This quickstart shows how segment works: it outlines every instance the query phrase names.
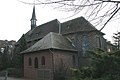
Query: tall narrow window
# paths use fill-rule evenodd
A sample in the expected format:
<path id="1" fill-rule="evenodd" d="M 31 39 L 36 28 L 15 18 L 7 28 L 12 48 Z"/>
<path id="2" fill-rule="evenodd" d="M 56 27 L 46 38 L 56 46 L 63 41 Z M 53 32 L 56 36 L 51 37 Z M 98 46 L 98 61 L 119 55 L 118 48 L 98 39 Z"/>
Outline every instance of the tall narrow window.
<path id="1" fill-rule="evenodd" d="M 86 52 L 89 48 L 89 40 L 87 35 L 83 35 L 82 40 L 82 46 L 83 56 L 87 56 L 87 52 Z"/>
<path id="2" fill-rule="evenodd" d="M 97 47 L 100 48 L 101 48 L 101 41 L 100 37 L 97 36 L 96 38 L 97 42 L 96 40 L 97 44 Z"/>
<path id="3" fill-rule="evenodd" d="M 45 65 L 45 58 L 46 57 L 42 56 L 41 61 L 41 65 Z"/>
<path id="4" fill-rule="evenodd" d="M 31 66 L 32 64 L 32 59 L 30 57 L 28 60 L 28 65 Z"/>
<path id="5" fill-rule="evenodd" d="M 73 60 L 73 64 L 75 67 L 76 62 L 75 57 L 75 55 L 72 56 Z"/>
<path id="6" fill-rule="evenodd" d="M 38 59 L 39 58 L 35 57 L 34 62 L 34 68 L 38 68 Z"/>

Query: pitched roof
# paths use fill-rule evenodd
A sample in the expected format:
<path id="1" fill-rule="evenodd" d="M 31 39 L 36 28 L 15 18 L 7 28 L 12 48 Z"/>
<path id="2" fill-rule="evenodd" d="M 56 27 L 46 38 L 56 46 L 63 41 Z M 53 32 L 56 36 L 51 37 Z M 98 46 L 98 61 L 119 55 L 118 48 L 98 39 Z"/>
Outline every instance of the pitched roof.
<path id="1" fill-rule="evenodd" d="M 79 17 L 65 22 L 63 23 L 61 23 L 61 34 L 67 34 L 71 33 L 80 32 L 85 31 L 83 32 L 88 31 L 97 31 L 103 34 L 103 33 L 98 30 L 88 21 L 83 17 Z M 58 33 L 59 31 L 60 22 L 56 19 L 54 20 L 53 20 L 44 24 L 38 26 L 33 29 L 28 31 L 25 35 L 25 38 L 27 42 L 35 40 L 40 40 L 41 39 L 50 32 L 53 32 Z M 16 44 L 16 45 L 19 44 L 19 40 Z"/>
<path id="2" fill-rule="evenodd" d="M 37 51 L 49 49 L 53 48 L 52 49 L 66 50 L 71 51 L 77 51 L 70 41 L 65 37 L 60 34 L 51 32 L 50 33 L 46 35 L 43 39 L 40 40 L 32 46 L 26 50 L 21 53 L 27 53 Z"/>
<path id="3" fill-rule="evenodd" d="M 59 27 L 58 20 L 56 19 L 54 20 L 53 20 L 44 24 L 40 25 L 33 29 L 28 31 L 25 35 L 26 41 L 29 42 L 27 41 L 32 41 L 37 39 L 41 39 L 42 38 L 50 32 L 54 32 L 58 33 L 59 29 Z"/>
<path id="4" fill-rule="evenodd" d="M 71 33 L 83 31 L 98 31 L 92 24 L 83 17 L 79 17 L 77 18 L 76 18 L 72 20 L 70 20 L 66 22 L 62 23 L 62 25 L 61 30 L 62 34 L 66 34 Z"/>

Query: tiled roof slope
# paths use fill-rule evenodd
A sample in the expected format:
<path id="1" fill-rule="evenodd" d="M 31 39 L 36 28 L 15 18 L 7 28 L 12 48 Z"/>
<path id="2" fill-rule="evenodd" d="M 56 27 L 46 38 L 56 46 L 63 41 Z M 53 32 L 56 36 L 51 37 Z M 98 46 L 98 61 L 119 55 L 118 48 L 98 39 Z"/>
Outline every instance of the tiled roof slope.
<path id="1" fill-rule="evenodd" d="M 32 41 L 36 39 L 41 39 L 42 38 L 50 32 L 54 32 L 58 33 L 59 29 L 59 24 L 57 19 L 56 19 L 52 21 L 51 21 L 36 27 L 36 28 L 33 29 L 28 31 L 25 35 L 26 41 L 29 42 L 27 41 Z"/>
<path id="2" fill-rule="evenodd" d="M 76 18 L 72 20 L 62 23 L 61 32 L 62 34 L 66 34 L 71 33 L 83 31 L 98 31 L 92 24 L 83 17 L 80 17 Z"/>
<path id="3" fill-rule="evenodd" d="M 73 19 L 63 23 L 61 23 L 61 31 L 60 29 L 61 34 L 66 34 L 78 32 L 87 31 L 96 31 L 102 33 L 103 34 L 105 33 L 103 33 L 98 30 L 88 21 L 83 17 L 80 17 Z M 59 26 L 60 22 L 56 19 L 51 21 L 36 27 L 36 28 L 33 29 L 28 31 L 25 35 L 25 38 L 27 42 L 35 40 L 40 40 L 41 39 L 50 32 L 53 32 L 58 33 L 59 32 L 59 28 L 60 24 Z M 15 44 L 19 44 L 19 40 L 18 42 Z"/>
<path id="4" fill-rule="evenodd" d="M 53 48 L 52 49 L 66 50 L 71 51 L 77 51 L 70 41 L 65 37 L 60 34 L 51 32 L 49 34 L 44 37 L 44 38 L 40 40 L 32 46 L 26 50 L 21 53 L 27 53 L 37 51 L 49 49 Z"/>

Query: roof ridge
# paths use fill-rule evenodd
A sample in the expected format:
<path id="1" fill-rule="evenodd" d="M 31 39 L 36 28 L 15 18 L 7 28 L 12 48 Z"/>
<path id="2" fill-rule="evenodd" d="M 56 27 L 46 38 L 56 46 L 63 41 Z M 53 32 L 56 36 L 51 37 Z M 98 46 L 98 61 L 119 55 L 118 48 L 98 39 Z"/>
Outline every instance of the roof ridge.
<path id="1" fill-rule="evenodd" d="M 54 19 L 49 21 L 48 21 L 44 23 L 37 26 L 38 27 L 45 25 L 57 20 L 58 22 L 58 19 Z"/>

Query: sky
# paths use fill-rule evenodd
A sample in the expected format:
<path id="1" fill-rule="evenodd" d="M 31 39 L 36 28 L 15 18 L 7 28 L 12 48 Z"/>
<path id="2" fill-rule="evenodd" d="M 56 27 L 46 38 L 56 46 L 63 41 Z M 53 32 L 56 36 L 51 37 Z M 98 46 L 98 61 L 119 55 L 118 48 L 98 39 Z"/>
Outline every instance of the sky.
<path id="1" fill-rule="evenodd" d="M 29 30 L 30 30 L 31 27 L 30 26 L 31 22 L 30 21 L 32 15 L 33 5 L 24 4 L 20 2 L 17 0 L 1 0 L 0 3 L 0 11 L 1 9 L 0 14 L 0 40 L 17 40 L 15 41 L 19 40 L 19 38 Z M 42 6 L 38 5 L 36 7 L 36 11 L 37 25 L 40 25 L 55 19 L 57 19 L 61 22 L 65 22 L 64 21 L 72 19 L 76 17 L 80 17 L 81 15 L 77 16 L 79 15 L 73 16 L 75 17 L 68 18 L 66 18 L 70 16 L 74 13 L 72 12 L 70 12 L 60 11 L 56 9 L 52 9 L 54 8 L 46 5 Z M 105 37 L 107 39 L 110 41 L 112 41 L 112 37 L 110 36 L 113 36 L 113 32 L 114 34 L 117 30 L 118 32 L 120 28 L 119 29 L 120 24 L 119 20 L 117 21 L 113 21 L 109 22 L 103 30 L 102 32 L 104 32 L 106 34 Z"/>

